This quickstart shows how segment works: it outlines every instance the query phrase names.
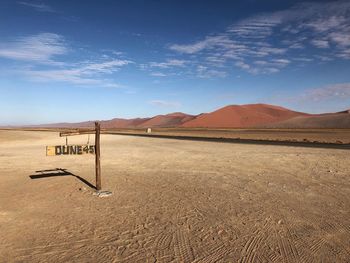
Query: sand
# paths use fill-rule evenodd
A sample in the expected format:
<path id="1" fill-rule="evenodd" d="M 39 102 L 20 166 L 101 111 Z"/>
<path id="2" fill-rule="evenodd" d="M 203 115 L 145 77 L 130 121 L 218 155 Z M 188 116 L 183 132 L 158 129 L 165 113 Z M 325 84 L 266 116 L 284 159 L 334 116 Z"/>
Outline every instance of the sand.
<path id="1" fill-rule="evenodd" d="M 45 146 L 66 143 L 56 132 L 0 131 L 0 262 L 350 262 L 350 159 L 348 150 L 220 143 L 108 135 L 102 135 L 102 185 L 104 189 L 112 191 L 112 196 L 103 198 L 92 195 L 94 191 L 77 177 L 94 183 L 94 156 L 75 156 L 45 157 Z M 36 170 L 63 168 L 75 175 L 31 179 L 29 175 L 37 175 Z M 69 143 L 86 143 L 87 136 L 69 137 Z"/>

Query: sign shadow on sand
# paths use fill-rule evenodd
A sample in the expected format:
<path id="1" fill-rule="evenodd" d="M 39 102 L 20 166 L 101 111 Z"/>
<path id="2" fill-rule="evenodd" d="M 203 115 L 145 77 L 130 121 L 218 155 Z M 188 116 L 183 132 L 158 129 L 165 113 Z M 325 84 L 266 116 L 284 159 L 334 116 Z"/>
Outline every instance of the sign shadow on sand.
<path id="1" fill-rule="evenodd" d="M 68 171 L 67 169 L 61 168 L 53 168 L 55 169 L 41 170 L 35 171 L 36 174 L 30 175 L 28 176 L 32 179 L 38 179 L 51 177 L 62 176 L 72 176 L 76 178 L 85 184 L 89 187 L 95 190 L 96 190 L 96 187 L 85 179 Z"/>

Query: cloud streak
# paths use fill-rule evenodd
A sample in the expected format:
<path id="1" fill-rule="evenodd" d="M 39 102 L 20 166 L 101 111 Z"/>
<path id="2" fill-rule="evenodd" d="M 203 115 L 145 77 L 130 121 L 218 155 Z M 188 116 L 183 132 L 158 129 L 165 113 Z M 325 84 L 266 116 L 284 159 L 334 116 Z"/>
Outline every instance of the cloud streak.
<path id="1" fill-rule="evenodd" d="M 156 77 L 166 77 L 167 75 L 165 73 L 157 72 L 151 72 L 150 75 Z"/>
<path id="2" fill-rule="evenodd" d="M 149 65 L 151 67 L 163 68 L 179 67 L 183 67 L 188 62 L 184 60 L 174 59 L 169 59 L 165 61 L 167 62 L 150 62 Z"/>
<path id="3" fill-rule="evenodd" d="M 125 60 L 114 59 L 109 61 L 89 63 L 74 67 L 62 69 L 46 70 L 35 70 L 29 69 L 22 72 L 31 79 L 35 81 L 48 82 L 48 81 L 65 82 L 78 85 L 93 85 L 101 87 L 115 87 L 117 88 L 121 86 L 112 81 L 101 77 L 106 74 L 110 74 L 119 70 L 121 67 L 132 63 L 131 61 Z"/>
<path id="4" fill-rule="evenodd" d="M 238 69 L 254 74 L 269 74 L 278 72 L 292 63 L 297 64 L 299 60 L 294 60 L 296 53 L 305 60 L 299 62 L 305 63 L 316 60 L 323 61 L 322 57 L 338 57 L 344 59 L 350 59 L 350 1 L 334 1 L 327 3 L 321 3 L 313 2 L 298 4 L 286 10 L 256 15 L 240 21 L 230 26 L 223 32 L 207 36 L 200 40 L 190 43 L 181 44 L 177 43 L 168 45 L 168 49 L 183 56 L 189 56 L 193 64 L 198 64 L 216 71 L 216 67 L 228 67 L 232 64 Z M 267 62 L 264 64 L 254 63 L 262 59 Z M 312 53 L 307 48 L 314 48 Z"/>
<path id="5" fill-rule="evenodd" d="M 47 82 L 49 81 L 64 82 L 76 85 L 93 85 L 101 87 L 120 87 L 120 85 L 104 76 L 117 72 L 123 67 L 133 63 L 131 60 L 112 58 L 108 56 L 94 60 L 85 62 L 77 62 L 67 61 L 63 62 L 57 59 L 61 56 L 65 55 L 69 52 L 74 52 L 63 36 L 52 33 L 42 33 L 36 35 L 20 37 L 14 40 L 0 43 L 0 58 L 22 62 L 23 66 L 15 71 L 19 74 L 23 75 L 33 81 Z"/>
<path id="6" fill-rule="evenodd" d="M 148 74 L 154 77 L 164 77 L 168 76 L 175 75 L 174 71 L 176 68 L 177 72 L 179 68 L 183 68 L 190 64 L 190 62 L 186 60 L 180 59 L 166 59 L 165 61 L 161 62 L 151 62 L 139 65 L 140 69 L 146 71 L 151 72 Z"/>
<path id="7" fill-rule="evenodd" d="M 154 106 L 165 107 L 180 107 L 181 105 L 181 103 L 180 102 L 176 102 L 160 100 L 153 100 L 149 101 L 149 105 L 150 104 Z"/>
<path id="8" fill-rule="evenodd" d="M 301 100 L 307 101 L 311 100 L 317 102 L 322 101 L 335 100 L 333 99 L 342 100 L 349 100 L 350 98 L 350 83 L 341 83 L 337 84 L 334 84 L 319 88 L 313 89 L 308 90 L 306 93 L 300 96 Z"/>
<path id="9" fill-rule="evenodd" d="M 37 11 L 40 12 L 44 12 L 55 13 L 56 11 L 51 7 L 43 3 L 39 3 L 29 2 L 19 1 L 21 2 L 17 2 L 18 4 L 32 8 Z"/>
<path id="10" fill-rule="evenodd" d="M 6 42 L 0 42 L 0 57 L 9 59 L 26 61 L 30 61 L 38 63 L 51 64 L 58 64 L 59 62 L 52 60 L 56 56 L 66 54 L 68 51 L 67 45 L 62 36 L 52 33 L 41 33 L 36 35 L 30 36 L 20 37 L 14 40 Z"/>

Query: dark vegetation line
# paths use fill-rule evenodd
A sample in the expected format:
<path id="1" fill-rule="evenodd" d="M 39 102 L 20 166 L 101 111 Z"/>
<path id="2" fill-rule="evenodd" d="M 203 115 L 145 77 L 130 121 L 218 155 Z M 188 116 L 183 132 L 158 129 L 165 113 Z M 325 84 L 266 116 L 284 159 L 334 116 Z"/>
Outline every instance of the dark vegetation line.
<path id="1" fill-rule="evenodd" d="M 265 140 L 243 139 L 232 138 L 214 137 L 202 137 L 190 136 L 168 135 L 146 134 L 127 133 L 115 132 L 111 132 L 105 131 L 104 134 L 124 135 L 129 136 L 135 136 L 156 138 L 171 139 L 183 140 L 200 141 L 214 142 L 233 143 L 247 144 L 264 145 L 288 146 L 293 147 L 303 147 L 316 148 L 337 149 L 341 149 L 350 150 L 350 144 L 327 143 L 315 142 L 301 142 L 297 141 L 293 142 L 289 141 L 281 141 Z"/>

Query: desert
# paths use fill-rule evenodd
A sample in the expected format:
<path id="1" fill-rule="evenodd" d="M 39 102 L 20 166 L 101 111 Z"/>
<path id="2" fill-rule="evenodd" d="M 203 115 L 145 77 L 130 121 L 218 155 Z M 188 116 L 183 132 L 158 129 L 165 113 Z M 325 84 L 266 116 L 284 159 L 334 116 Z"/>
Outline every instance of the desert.
<path id="1" fill-rule="evenodd" d="M 0 263 L 315 263 L 350 263 L 350 0 L 235 0 L 167 0 L 102 0 L 98 1 L 68 0 L 0 0 Z"/>
<path id="2" fill-rule="evenodd" d="M 102 198 L 94 195 L 94 155 L 74 156 L 45 156 L 45 145 L 62 145 L 66 141 L 55 132 L 1 130 L 0 135 L 1 170 L 0 179 L 0 262 L 225 262 L 347 262 L 350 257 L 350 210 L 350 168 L 349 150 L 343 149 L 280 146 L 182 140 L 109 134 L 101 134 L 102 188 L 113 192 L 112 196 Z M 69 143 L 86 143 L 86 135 L 69 137 Z"/>

